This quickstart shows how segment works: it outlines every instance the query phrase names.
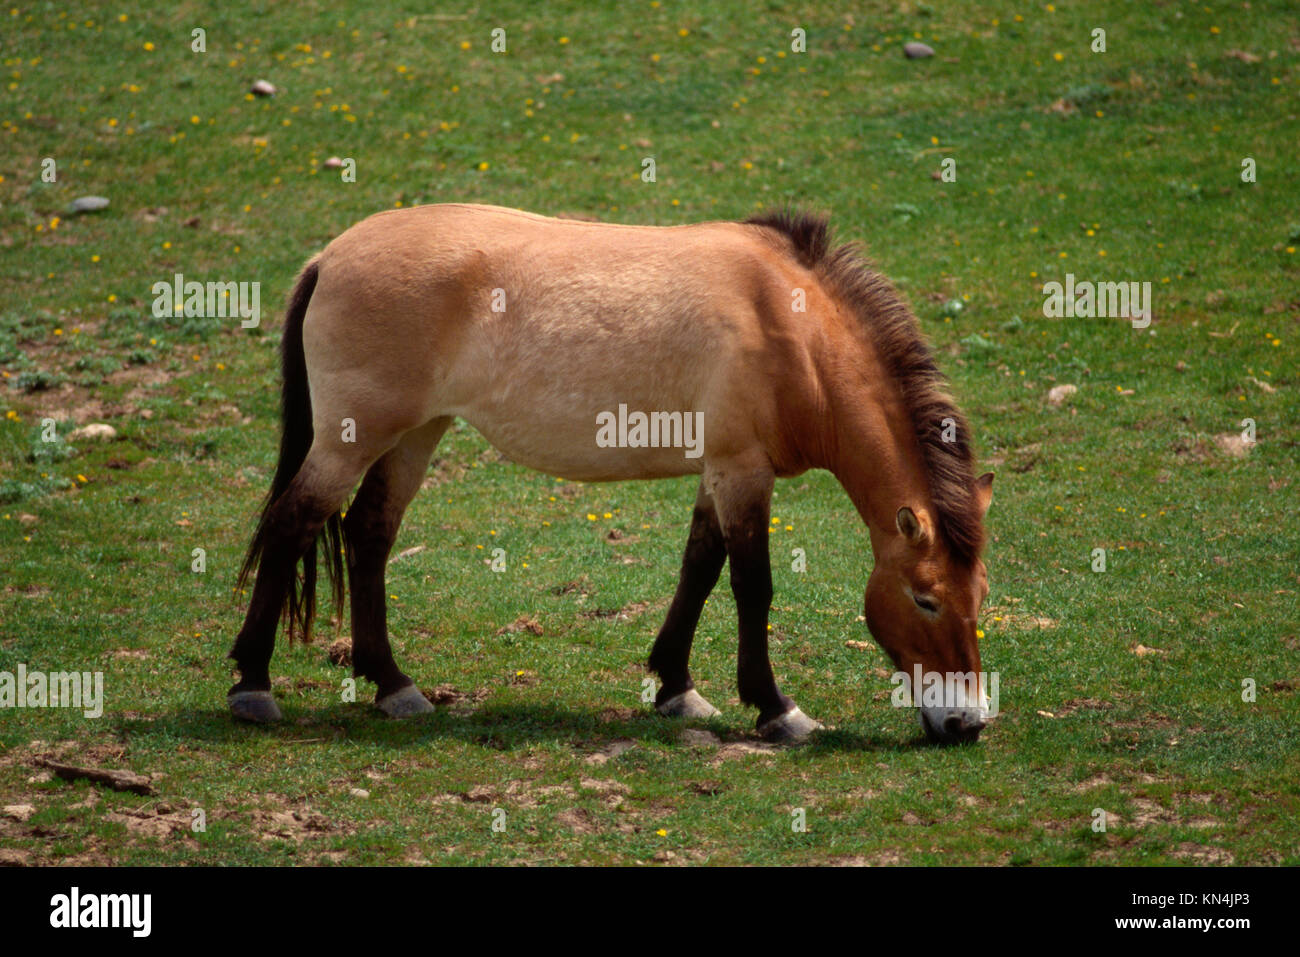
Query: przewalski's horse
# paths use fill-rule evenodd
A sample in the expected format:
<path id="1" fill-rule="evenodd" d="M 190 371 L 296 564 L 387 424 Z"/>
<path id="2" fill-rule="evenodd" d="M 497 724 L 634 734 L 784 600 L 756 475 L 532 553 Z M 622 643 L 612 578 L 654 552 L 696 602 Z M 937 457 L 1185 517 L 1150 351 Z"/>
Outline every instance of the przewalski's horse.
<path id="1" fill-rule="evenodd" d="M 955 696 L 921 710 L 922 724 L 933 741 L 973 741 L 987 720 L 975 623 L 988 586 L 980 552 L 993 475 L 974 478 L 966 421 L 951 401 L 911 311 L 851 246 L 832 248 L 825 219 L 799 213 L 663 228 L 557 220 L 499 207 L 449 204 L 382 212 L 348 229 L 306 265 L 290 298 L 282 337 L 282 431 L 278 467 L 239 581 L 258 569 L 247 617 L 231 652 L 241 676 L 227 698 L 235 716 L 259 722 L 280 718 L 270 691 L 269 665 L 279 618 L 309 638 L 315 603 L 317 542 L 322 540 L 336 604 L 341 614 L 344 564 L 350 585 L 354 672 L 377 684 L 376 704 L 390 716 L 409 716 L 432 708 L 392 656 L 386 627 L 385 566 L 405 509 L 421 484 L 436 444 L 457 415 L 512 460 L 551 475 L 592 482 L 702 474 L 678 587 L 648 662 L 662 680 L 655 707 L 664 715 L 699 717 L 718 713 L 694 688 L 687 661 L 701 609 L 728 558 L 739 621 L 738 688 L 741 701 L 758 708 L 758 731 L 771 738 L 800 738 L 819 726 L 778 689 L 769 660 L 767 625 L 772 592 L 767 525 L 774 479 L 822 467 L 837 476 L 869 530 L 876 561 L 864 595 L 867 626 L 901 672 L 946 676 Z M 703 426 L 702 456 L 674 447 L 611 447 L 596 440 L 601 417 L 619 408 L 699 413 Z M 359 480 L 360 489 L 341 519 L 346 498 Z"/>

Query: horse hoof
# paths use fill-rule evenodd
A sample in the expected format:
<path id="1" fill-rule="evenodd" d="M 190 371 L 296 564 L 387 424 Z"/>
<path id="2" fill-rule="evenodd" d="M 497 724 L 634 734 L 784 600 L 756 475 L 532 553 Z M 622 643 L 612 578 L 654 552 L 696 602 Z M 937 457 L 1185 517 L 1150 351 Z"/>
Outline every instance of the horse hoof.
<path id="1" fill-rule="evenodd" d="M 228 693 L 228 705 L 233 716 L 240 720 L 263 724 L 276 722 L 282 719 L 282 714 L 269 691 L 254 690 Z"/>
<path id="2" fill-rule="evenodd" d="M 812 732 L 822 729 L 823 725 L 807 716 L 797 706 L 783 714 L 759 725 L 757 729 L 759 735 L 766 740 L 774 742 L 793 742 L 807 738 Z"/>
<path id="3" fill-rule="evenodd" d="M 382 698 L 376 700 L 377 707 L 390 717 L 397 718 L 406 718 L 433 712 L 435 708 L 424 696 L 417 686 L 413 684 L 404 687 Z"/>
<path id="4" fill-rule="evenodd" d="M 716 708 L 694 689 L 690 689 L 669 699 L 661 704 L 656 704 L 656 711 L 661 715 L 669 717 L 708 718 L 719 715 L 720 711 Z"/>

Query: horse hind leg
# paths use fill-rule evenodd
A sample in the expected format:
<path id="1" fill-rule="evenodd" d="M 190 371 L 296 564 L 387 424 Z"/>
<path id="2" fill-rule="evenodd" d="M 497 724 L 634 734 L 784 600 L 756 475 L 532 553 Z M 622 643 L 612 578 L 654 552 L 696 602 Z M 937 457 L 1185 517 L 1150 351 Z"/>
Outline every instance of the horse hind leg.
<path id="1" fill-rule="evenodd" d="M 244 622 L 230 652 L 241 678 L 228 692 L 228 705 L 235 718 L 262 723 L 280 719 L 281 715 L 271 695 L 269 669 L 277 627 L 284 612 L 299 613 L 304 630 L 309 636 L 314 604 L 314 581 L 315 544 L 327 521 L 339 511 L 347 495 L 369 463 L 314 443 L 300 469 L 283 493 L 271 505 L 258 532 L 260 552 L 252 598 Z M 292 600 L 299 561 L 305 556 L 314 569 L 304 577 L 304 590 L 295 609 Z"/>
<path id="2" fill-rule="evenodd" d="M 387 631 L 385 575 L 388 559 L 406 508 L 419 489 L 434 449 L 450 423 L 450 416 L 433 420 L 403 436 L 399 442 L 371 466 L 342 523 L 351 599 L 353 668 L 355 676 L 368 678 L 377 685 L 376 705 L 390 717 L 408 717 L 434 710 L 412 680 L 395 664 Z"/>
<path id="3" fill-rule="evenodd" d="M 726 550 L 716 510 L 702 482 L 698 491 L 678 585 L 666 619 L 657 636 L 648 663 L 649 668 L 660 676 L 661 686 L 655 701 L 656 710 L 663 716 L 705 718 L 719 714 L 718 710 L 695 690 L 688 666 L 692 642 L 705 601 L 715 586 L 726 559 Z"/>

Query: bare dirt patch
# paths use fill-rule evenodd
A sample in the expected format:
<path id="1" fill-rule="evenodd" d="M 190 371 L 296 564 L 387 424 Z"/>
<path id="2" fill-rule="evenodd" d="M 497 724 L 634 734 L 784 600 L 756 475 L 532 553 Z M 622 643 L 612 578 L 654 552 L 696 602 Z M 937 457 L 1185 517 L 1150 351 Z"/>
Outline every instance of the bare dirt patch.
<path id="1" fill-rule="evenodd" d="M 864 867 L 897 866 L 904 862 L 900 851 L 890 849 L 869 855 L 859 855 L 831 858 L 825 862 L 828 866 L 841 867 Z"/>
<path id="2" fill-rule="evenodd" d="M 611 742 L 595 753 L 584 758 L 584 764 L 591 766 L 601 766 L 627 752 L 636 746 L 636 742 L 629 739 L 621 739 Z"/>
<path id="3" fill-rule="evenodd" d="M 123 824 L 132 836 L 166 839 L 176 835 L 189 835 L 193 819 L 191 814 L 184 810 L 172 810 L 169 805 L 161 804 L 152 807 L 136 808 L 122 808 L 105 812 L 103 816 L 104 820 Z"/>
<path id="4" fill-rule="evenodd" d="M 505 634 L 524 632 L 538 636 L 544 635 L 543 625 L 534 617 L 529 615 L 522 615 L 509 624 L 497 629 L 495 634 L 499 636 Z"/>
<path id="5" fill-rule="evenodd" d="M 710 762 L 715 767 L 728 760 L 744 758 L 755 755 L 767 756 L 769 757 L 779 750 L 777 746 L 763 742 L 755 742 L 739 741 L 729 743 L 721 747 Z"/>
<path id="6" fill-rule="evenodd" d="M 1192 842 L 1183 842 L 1171 851 L 1172 856 L 1182 860 L 1187 860 L 1199 864 L 1205 864 L 1219 866 L 1233 865 L 1235 859 L 1233 854 L 1225 849 L 1217 847 L 1197 844 Z"/>
<path id="7" fill-rule="evenodd" d="M 586 834 L 599 832 L 598 828 L 587 811 L 579 806 L 562 810 L 557 814 L 555 820 L 557 824 L 572 831 L 577 834 Z"/>
<path id="8" fill-rule="evenodd" d="M 602 609 L 598 608 L 585 610 L 579 613 L 579 617 L 585 619 L 611 620 L 623 622 L 630 621 L 643 613 L 652 606 L 650 602 L 631 602 L 619 609 Z"/>
<path id="9" fill-rule="evenodd" d="M 483 688 L 464 691 L 449 684 L 440 684 L 433 689 L 422 692 L 426 699 L 436 706 L 444 706 L 457 713 L 469 712 L 489 696 L 489 689 Z"/>
<path id="10" fill-rule="evenodd" d="M 1107 710 L 1115 707 L 1112 703 L 1092 698 L 1080 698 L 1069 700 L 1054 710 L 1054 714 L 1059 718 L 1066 717 L 1078 711 L 1094 711 Z"/>

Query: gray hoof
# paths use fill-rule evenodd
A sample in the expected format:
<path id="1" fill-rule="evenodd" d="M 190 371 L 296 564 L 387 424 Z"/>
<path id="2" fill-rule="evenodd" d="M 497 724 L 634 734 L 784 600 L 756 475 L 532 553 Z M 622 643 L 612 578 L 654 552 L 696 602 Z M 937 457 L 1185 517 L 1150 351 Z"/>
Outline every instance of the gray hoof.
<path id="1" fill-rule="evenodd" d="M 424 696 L 417 686 L 413 684 L 407 686 L 380 699 L 375 700 L 377 707 L 390 717 L 397 718 L 405 718 L 433 712 L 435 708 Z"/>
<path id="2" fill-rule="evenodd" d="M 661 715 L 670 717 L 707 718 L 719 715 L 719 711 L 693 688 L 656 705 L 656 711 Z"/>
<path id="3" fill-rule="evenodd" d="M 282 719 L 282 714 L 274 700 L 270 691 L 241 691 L 228 694 L 228 705 L 233 716 L 240 720 L 256 723 L 273 723 Z"/>
<path id="4" fill-rule="evenodd" d="M 807 716 L 796 706 L 787 712 L 758 726 L 757 733 L 766 740 L 776 742 L 789 742 L 798 741 L 808 737 L 812 732 L 822 729 L 823 725 Z"/>

